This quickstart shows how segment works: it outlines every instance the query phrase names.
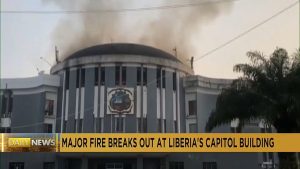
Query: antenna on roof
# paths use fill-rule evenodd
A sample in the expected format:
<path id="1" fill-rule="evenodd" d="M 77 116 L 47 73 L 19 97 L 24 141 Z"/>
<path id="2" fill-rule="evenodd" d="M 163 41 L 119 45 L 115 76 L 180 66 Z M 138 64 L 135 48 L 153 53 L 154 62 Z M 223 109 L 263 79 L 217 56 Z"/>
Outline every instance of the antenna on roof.
<path id="1" fill-rule="evenodd" d="M 38 72 L 39 75 L 40 71 L 38 67 L 34 65 L 34 67 L 35 67 L 37 72 Z"/>
<path id="2" fill-rule="evenodd" d="M 175 57 L 177 58 L 177 50 L 176 45 L 173 49 Z"/>
<path id="3" fill-rule="evenodd" d="M 194 59 L 193 55 L 190 60 L 191 68 L 193 70 Z"/>
<path id="4" fill-rule="evenodd" d="M 55 56 L 56 64 L 61 62 L 59 60 L 58 58 L 59 56 L 59 51 L 56 45 L 55 48 Z"/>

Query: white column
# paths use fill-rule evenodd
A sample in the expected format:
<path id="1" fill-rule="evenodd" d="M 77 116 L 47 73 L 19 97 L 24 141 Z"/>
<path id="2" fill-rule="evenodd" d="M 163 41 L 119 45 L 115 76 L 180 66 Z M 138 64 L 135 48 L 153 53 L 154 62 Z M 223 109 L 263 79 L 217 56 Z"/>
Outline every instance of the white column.
<path id="1" fill-rule="evenodd" d="M 146 117 L 147 115 L 147 88 L 145 85 L 143 88 L 143 117 Z"/>
<path id="2" fill-rule="evenodd" d="M 139 118 L 141 117 L 141 86 L 137 86 L 136 97 L 137 98 L 136 105 L 136 117 Z"/>
<path id="3" fill-rule="evenodd" d="M 104 98 L 105 92 L 105 88 L 106 87 L 102 86 L 100 88 L 100 118 L 103 118 L 104 116 L 104 109 L 105 111 L 104 106 L 105 106 L 104 102 L 105 96 Z"/>
<path id="4" fill-rule="evenodd" d="M 83 86 L 81 89 L 81 95 L 80 100 L 81 98 L 80 107 L 80 119 L 83 119 L 84 117 L 84 110 L 85 112 L 84 107 L 84 96 L 85 90 Z"/>
<path id="5" fill-rule="evenodd" d="M 79 88 L 76 88 L 76 97 L 75 110 L 75 119 L 78 119 L 79 109 Z"/>
<path id="6" fill-rule="evenodd" d="M 68 115 L 69 111 L 68 113 L 69 107 L 69 90 L 66 90 L 66 98 L 65 111 L 65 118 L 66 122 L 68 119 Z"/>
<path id="7" fill-rule="evenodd" d="M 94 89 L 94 111 L 93 109 L 94 118 L 97 118 L 98 116 L 98 86 L 95 86 Z"/>
<path id="8" fill-rule="evenodd" d="M 159 98 L 161 98 L 160 94 L 161 96 L 160 91 L 160 90 L 161 89 L 157 88 L 157 119 L 160 119 L 161 117 L 161 99 Z"/>

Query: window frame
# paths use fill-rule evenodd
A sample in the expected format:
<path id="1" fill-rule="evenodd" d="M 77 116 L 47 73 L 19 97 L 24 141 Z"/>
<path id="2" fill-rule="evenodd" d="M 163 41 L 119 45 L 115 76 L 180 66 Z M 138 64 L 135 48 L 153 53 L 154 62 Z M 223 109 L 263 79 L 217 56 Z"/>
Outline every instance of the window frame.
<path id="1" fill-rule="evenodd" d="M 197 101 L 195 100 L 188 100 L 188 113 L 187 111 L 188 114 L 186 115 L 191 116 L 196 116 L 197 114 Z M 194 110 L 191 114 L 191 108 L 195 109 Z M 191 105 L 191 103 L 194 103 L 194 105 Z"/>

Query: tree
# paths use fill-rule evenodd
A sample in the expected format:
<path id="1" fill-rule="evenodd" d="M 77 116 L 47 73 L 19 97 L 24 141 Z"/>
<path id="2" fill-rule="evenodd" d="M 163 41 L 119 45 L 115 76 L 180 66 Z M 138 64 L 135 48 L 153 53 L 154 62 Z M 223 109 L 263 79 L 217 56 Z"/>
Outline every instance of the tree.
<path id="1" fill-rule="evenodd" d="M 247 55 L 250 60 L 250 63 L 244 64 L 238 64 L 234 66 L 234 71 L 242 73 L 242 76 L 233 81 L 230 87 L 223 89 L 217 99 L 215 110 L 211 114 L 206 125 L 206 130 L 210 131 L 215 127 L 229 123 L 235 119 L 239 119 L 239 127 L 242 127 L 248 120 L 264 120 L 264 122 L 274 127 L 278 133 L 300 133 L 300 50 L 298 50 L 294 56 L 290 57 L 285 49 L 277 48 L 268 58 L 260 52 L 256 51 L 247 52 Z M 278 153 L 279 157 L 280 169 L 297 169 L 297 159 L 294 153 Z"/>

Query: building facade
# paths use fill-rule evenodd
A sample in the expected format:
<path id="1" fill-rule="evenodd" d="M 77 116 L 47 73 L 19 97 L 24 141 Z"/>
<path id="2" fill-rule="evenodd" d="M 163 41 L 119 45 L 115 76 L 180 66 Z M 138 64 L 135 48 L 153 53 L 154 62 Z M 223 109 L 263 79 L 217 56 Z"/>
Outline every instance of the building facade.
<path id="1" fill-rule="evenodd" d="M 100 45 L 80 50 L 53 66 L 49 75 L 40 74 L 36 77 L 20 79 L 1 79 L 1 119 L 0 128 L 1 132 L 24 133 L 50 133 L 54 132 L 81 133 L 180 133 L 205 132 L 205 125 L 210 113 L 214 109 L 217 97 L 222 89 L 230 85 L 232 80 L 207 78 L 194 74 L 192 69 L 174 56 L 158 49 L 142 45 L 117 43 Z M 32 168 L 83 169 L 188 169 L 201 168 L 205 169 L 254 168 L 262 168 L 263 162 L 273 162 L 277 160 L 274 154 L 266 153 L 84 153 L 3 153 L 0 160 L 1 168 L 14 169 Z M 259 132 L 266 127 L 254 122 L 246 127 L 245 132 Z M 232 132 L 236 126 L 233 124 L 217 128 L 213 132 Z M 232 163 L 233 159 L 238 163 Z M 40 160 L 29 160 L 35 158 Z"/>

